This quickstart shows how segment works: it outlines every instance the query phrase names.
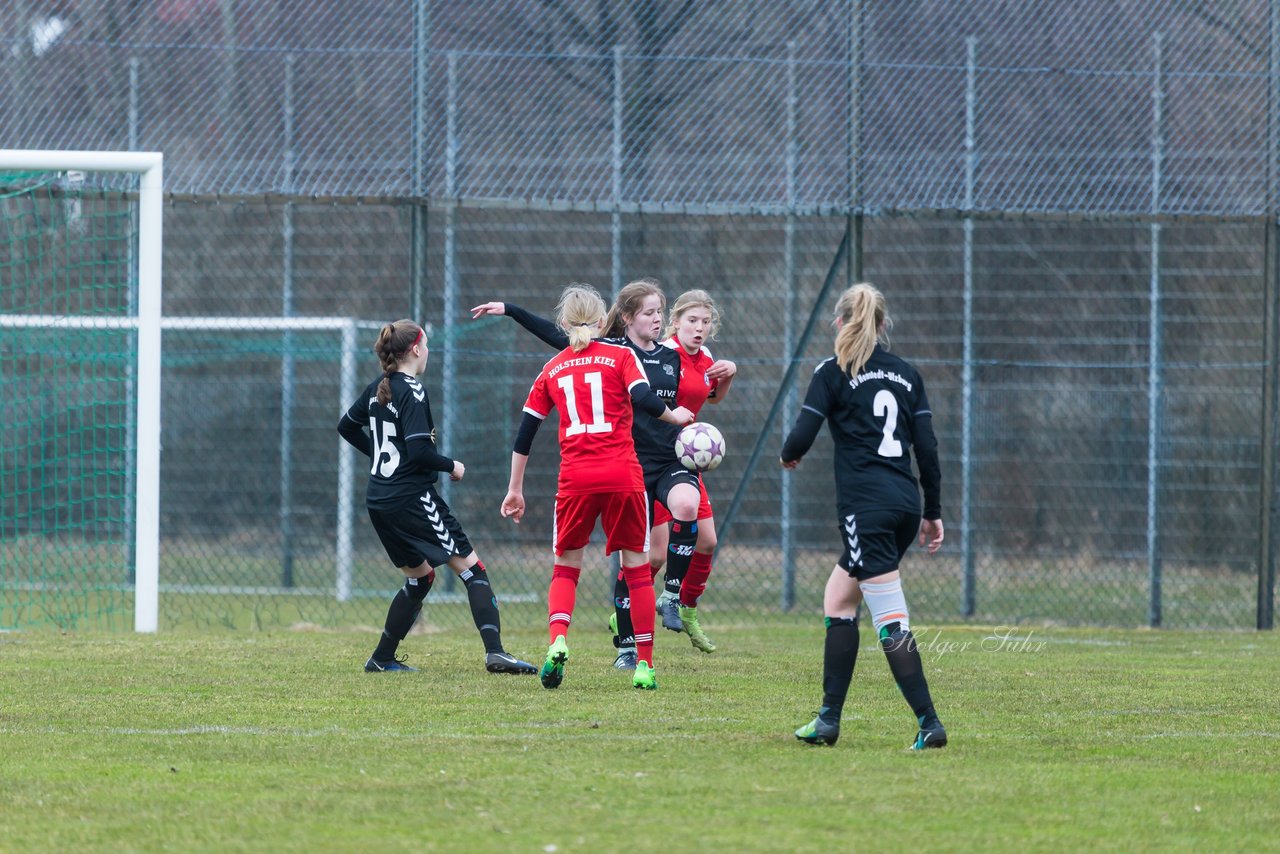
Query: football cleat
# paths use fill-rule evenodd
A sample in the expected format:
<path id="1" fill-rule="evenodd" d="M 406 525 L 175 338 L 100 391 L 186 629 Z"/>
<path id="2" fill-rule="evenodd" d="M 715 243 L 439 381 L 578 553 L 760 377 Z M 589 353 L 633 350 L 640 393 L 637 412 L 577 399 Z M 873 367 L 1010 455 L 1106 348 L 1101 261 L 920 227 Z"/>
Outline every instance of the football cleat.
<path id="1" fill-rule="evenodd" d="M 910 749 L 915 750 L 923 750 L 944 747 L 947 743 L 947 735 L 945 729 L 935 715 L 931 718 L 922 718 L 917 736 Z"/>
<path id="2" fill-rule="evenodd" d="M 518 659 L 504 651 L 486 653 L 485 669 L 491 673 L 530 675 L 537 673 L 539 669 L 530 663 Z"/>
<path id="3" fill-rule="evenodd" d="M 640 661 L 635 666 L 635 672 L 633 676 L 633 687 L 637 689 L 650 690 L 656 690 L 658 686 L 657 683 L 655 670 L 646 662 Z"/>
<path id="4" fill-rule="evenodd" d="M 569 655 L 565 636 L 559 635 L 550 646 L 539 674 L 542 685 L 547 689 L 554 689 L 559 687 L 563 679 L 564 667 Z"/>
<path id="5" fill-rule="evenodd" d="M 677 595 L 664 591 L 658 598 L 656 604 L 656 613 L 661 619 L 663 627 L 674 632 L 683 632 L 683 625 L 680 614 L 680 607 Z"/>
<path id="6" fill-rule="evenodd" d="M 413 667 L 406 665 L 407 655 L 387 661 L 377 661 L 371 656 L 367 661 L 363 669 L 367 672 L 418 672 L 418 668 Z"/>
<path id="7" fill-rule="evenodd" d="M 690 638 L 692 645 L 705 653 L 713 653 L 717 647 L 701 628 L 696 607 L 687 607 L 683 605 L 678 605 L 678 611 L 683 630 Z"/>
<path id="8" fill-rule="evenodd" d="M 617 669 L 622 670 L 635 670 L 637 666 L 637 652 L 635 648 L 620 648 L 613 666 Z"/>
<path id="9" fill-rule="evenodd" d="M 839 723 L 826 721 L 819 715 L 809 723 L 797 729 L 794 734 L 797 739 L 809 744 L 831 746 L 835 745 L 839 737 Z"/>

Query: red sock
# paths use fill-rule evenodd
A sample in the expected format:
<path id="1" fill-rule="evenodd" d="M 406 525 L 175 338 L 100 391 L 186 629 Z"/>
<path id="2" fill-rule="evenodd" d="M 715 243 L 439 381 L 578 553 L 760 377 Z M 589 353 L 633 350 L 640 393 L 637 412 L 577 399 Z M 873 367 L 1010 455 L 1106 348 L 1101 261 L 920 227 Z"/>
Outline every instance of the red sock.
<path id="1" fill-rule="evenodd" d="M 553 576 L 550 584 L 548 598 L 549 630 L 550 638 L 553 643 L 558 635 L 567 635 L 575 604 L 577 587 L 580 573 L 580 568 L 556 564 L 553 568 Z"/>
<path id="2" fill-rule="evenodd" d="M 650 581 L 651 585 L 661 571 L 664 567 L 660 564 L 656 564 L 650 563 L 649 567 L 650 577 Z"/>
<path id="3" fill-rule="evenodd" d="M 706 584 L 712 568 L 712 555 L 695 551 L 691 560 L 688 571 L 682 583 L 679 599 L 681 604 L 687 607 L 696 607 L 699 598 L 705 590 Z"/>
<path id="4" fill-rule="evenodd" d="M 637 652 L 637 659 L 644 662 L 652 667 L 653 635 L 655 623 L 655 611 L 656 599 L 653 586 L 653 581 L 648 564 L 632 567 L 624 567 L 623 571 L 628 587 L 631 603 L 631 613 Z"/>

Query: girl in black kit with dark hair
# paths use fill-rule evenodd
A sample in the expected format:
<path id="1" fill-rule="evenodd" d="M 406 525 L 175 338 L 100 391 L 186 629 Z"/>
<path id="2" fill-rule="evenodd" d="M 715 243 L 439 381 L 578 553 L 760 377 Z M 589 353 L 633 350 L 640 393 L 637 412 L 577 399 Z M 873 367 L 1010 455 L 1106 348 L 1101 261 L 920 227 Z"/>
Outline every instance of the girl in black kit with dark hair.
<path id="1" fill-rule="evenodd" d="M 824 361 L 814 373 L 801 411 L 779 457 L 784 468 L 795 469 L 826 420 L 834 441 L 838 519 L 844 550 L 827 583 L 823 599 L 826 628 L 822 706 L 816 719 L 795 731 L 797 739 L 812 744 L 836 744 L 842 711 L 853 673 L 859 645 L 857 611 L 864 600 L 894 678 L 917 718 L 918 730 L 912 749 L 940 748 L 947 743 L 946 732 L 936 715 L 910 624 L 898 566 L 916 535 L 929 554 L 937 553 L 945 537 L 940 508 L 940 471 L 929 405 L 922 378 L 913 366 L 877 343 L 891 325 L 882 293 L 864 282 L 847 289 L 836 306 L 835 356 Z M 909 453 L 913 448 L 921 479 L 917 484 Z"/>
<path id="2" fill-rule="evenodd" d="M 342 437 L 372 460 L 366 502 L 371 521 L 391 561 L 407 579 L 392 601 L 379 644 L 364 666 L 368 672 L 416 671 L 395 655 L 398 646 L 412 626 L 435 579 L 434 568 L 447 564 L 464 582 L 472 614 L 486 650 L 486 669 L 493 673 L 536 674 L 537 668 L 508 654 L 502 648 L 498 607 L 486 570 L 454 515 L 434 487 L 440 473 L 447 473 L 453 481 L 463 480 L 466 466 L 439 453 L 435 445 L 436 432 L 426 391 L 416 377 L 424 371 L 429 352 L 422 327 L 404 318 L 382 328 L 374 347 L 384 373 L 368 385 L 342 417 L 337 428 Z"/>

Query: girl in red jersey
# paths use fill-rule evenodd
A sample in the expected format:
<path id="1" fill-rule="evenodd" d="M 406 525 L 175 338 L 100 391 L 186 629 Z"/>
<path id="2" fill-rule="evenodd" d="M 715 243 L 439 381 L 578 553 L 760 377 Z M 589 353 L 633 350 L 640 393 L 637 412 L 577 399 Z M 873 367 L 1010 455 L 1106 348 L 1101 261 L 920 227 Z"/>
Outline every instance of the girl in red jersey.
<path id="1" fill-rule="evenodd" d="M 523 478 L 534 435 L 553 407 L 560 411 L 560 468 L 557 490 L 554 530 L 555 563 L 549 593 L 549 633 L 552 641 L 539 675 L 545 688 L 559 687 L 569 654 L 566 639 L 573 611 L 584 549 L 598 518 L 606 534 L 606 552 L 619 551 L 632 603 L 641 606 L 634 613 L 637 660 L 632 686 L 651 690 L 657 687 L 652 658 L 655 601 L 648 561 L 649 534 L 648 501 L 631 431 L 634 408 L 672 424 L 686 424 L 694 420 L 691 411 L 680 407 L 671 412 L 651 390 L 637 355 L 629 347 L 597 341 L 607 315 L 604 302 L 592 287 L 574 284 L 564 290 L 557 311 L 558 323 L 568 336 L 569 346 L 547 362 L 530 390 L 513 452 L 509 491 L 502 505 L 502 514 L 519 522 L 524 513 Z"/>
<path id="2" fill-rule="evenodd" d="M 717 541 L 712 508 L 700 474 L 696 486 L 688 482 L 672 489 L 665 507 L 656 507 L 651 548 L 651 572 L 655 577 L 662 568 L 665 555 L 664 591 L 656 602 L 664 627 L 687 633 L 695 647 L 709 653 L 716 648 L 701 627 L 697 611 L 698 599 L 705 590 Z M 676 404 L 688 408 L 696 416 L 705 403 L 717 404 L 725 399 L 737 371 L 734 361 L 714 359 L 704 344 L 715 337 L 721 319 L 710 294 L 696 288 L 679 295 L 672 306 L 664 344 L 679 353 L 681 367 Z"/>

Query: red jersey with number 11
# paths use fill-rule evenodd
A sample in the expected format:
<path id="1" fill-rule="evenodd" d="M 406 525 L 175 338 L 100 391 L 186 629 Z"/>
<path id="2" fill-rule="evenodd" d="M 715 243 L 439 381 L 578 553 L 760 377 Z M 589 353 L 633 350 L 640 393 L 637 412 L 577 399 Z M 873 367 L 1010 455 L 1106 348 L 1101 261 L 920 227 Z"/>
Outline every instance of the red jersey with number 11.
<path id="1" fill-rule="evenodd" d="M 644 490 L 643 473 L 636 456 L 632 435 L 633 407 L 630 392 L 637 384 L 647 384 L 647 378 L 634 351 L 628 347 L 604 343 L 596 340 L 578 353 L 567 347 L 546 364 L 531 389 L 523 409 L 535 417 L 545 420 L 554 406 L 560 413 L 559 436 L 561 460 L 557 490 L 560 496 L 602 492 Z"/>

